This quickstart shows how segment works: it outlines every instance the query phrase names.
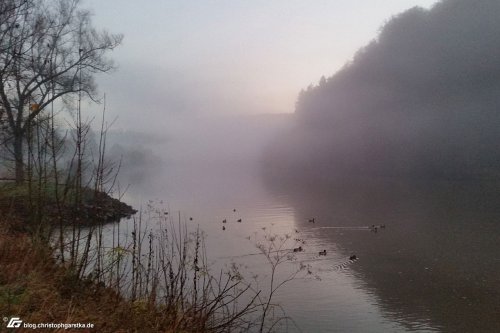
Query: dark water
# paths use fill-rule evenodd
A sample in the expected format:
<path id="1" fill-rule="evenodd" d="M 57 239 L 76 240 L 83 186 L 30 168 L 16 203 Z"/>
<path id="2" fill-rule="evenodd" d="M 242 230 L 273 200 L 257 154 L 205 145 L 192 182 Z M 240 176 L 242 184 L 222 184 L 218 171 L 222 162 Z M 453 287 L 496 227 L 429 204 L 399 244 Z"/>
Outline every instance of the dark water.
<path id="1" fill-rule="evenodd" d="M 459 181 L 451 182 L 431 181 L 412 183 L 383 179 L 376 180 L 352 181 L 323 187 L 303 186 L 300 194 L 288 188 L 293 194 L 290 203 L 297 210 L 299 222 L 309 216 L 316 215 L 319 226 L 345 226 L 386 225 L 386 229 L 379 229 L 376 233 L 345 229 L 324 229 L 316 235 L 347 253 L 355 252 L 361 259 L 351 268 L 363 282 L 363 291 L 375 297 L 382 316 L 401 324 L 406 331 L 431 330 L 446 332 L 499 332 L 500 328 L 500 198 L 498 184 Z"/>

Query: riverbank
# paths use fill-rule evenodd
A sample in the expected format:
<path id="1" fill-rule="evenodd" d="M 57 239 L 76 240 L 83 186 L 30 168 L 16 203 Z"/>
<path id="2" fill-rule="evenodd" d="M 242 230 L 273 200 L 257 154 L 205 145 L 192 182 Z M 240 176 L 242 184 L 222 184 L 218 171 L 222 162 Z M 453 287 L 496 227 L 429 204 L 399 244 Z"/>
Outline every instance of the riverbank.
<path id="1" fill-rule="evenodd" d="M 131 301 L 124 298 L 111 288 L 90 279 L 77 277 L 69 265 L 59 262 L 55 258 L 55 252 L 50 245 L 28 231 L 26 218 L 31 214 L 25 210 L 28 205 L 21 194 L 8 196 L 3 190 L 0 202 L 2 211 L 0 219 L 0 312 L 4 318 L 19 318 L 24 323 L 34 324 L 41 323 L 79 323 L 92 324 L 93 328 L 86 331 L 105 332 L 185 332 L 175 328 L 175 321 L 165 315 L 162 308 L 153 303 L 140 300 Z M 100 203 L 92 208 L 96 211 L 109 209 L 103 216 L 107 218 L 133 211 L 131 207 L 108 196 L 103 195 Z M 2 327 L 6 326 L 8 322 L 2 322 Z"/>
<path id="2" fill-rule="evenodd" d="M 75 199 L 75 191 L 67 188 L 63 188 L 57 193 L 53 188 L 49 190 L 45 187 L 42 193 L 37 193 L 36 186 L 31 188 L 27 185 L 17 186 L 14 184 L 2 184 L 0 187 L 0 212 L 3 216 L 14 215 L 24 220 L 28 220 L 35 214 L 38 216 L 44 216 L 45 221 L 49 223 L 60 225 L 61 222 L 68 224 L 72 224 L 77 220 L 78 224 L 89 225 L 100 223 L 117 222 L 122 218 L 126 218 L 134 215 L 138 211 L 129 205 L 115 198 L 111 197 L 108 193 L 96 191 L 89 188 L 83 188 L 78 191 L 79 199 Z"/>
<path id="3" fill-rule="evenodd" d="M 165 315 L 161 308 L 143 301 L 127 301 L 111 289 L 92 281 L 75 278 L 71 271 L 66 266 L 55 263 L 52 250 L 46 245 L 38 242 L 27 234 L 18 232 L 20 220 L 5 220 L 3 217 L 0 221 L 0 312 L 4 318 L 10 318 L 17 317 L 25 323 L 79 323 L 92 324 L 93 328 L 85 332 L 180 332 L 174 328 L 175 323 Z"/>
<path id="4" fill-rule="evenodd" d="M 246 306 L 238 304 L 241 297 L 250 287 L 244 283 L 231 272 L 213 277 L 205 260 L 201 233 L 191 234 L 186 229 L 167 224 L 160 234 L 145 233 L 140 227 L 142 214 L 133 217 L 132 229 L 128 239 L 105 245 L 101 227 L 109 216 L 123 213 L 124 204 L 118 205 L 114 199 L 108 197 L 98 204 L 82 195 L 81 207 L 105 212 L 92 222 L 85 209 L 67 209 L 69 213 L 60 215 L 50 205 L 50 196 L 45 191 L 44 196 L 25 196 L 23 188 L 13 187 L 8 191 L 0 191 L 0 292 L 0 313 L 4 319 L 0 327 L 6 327 L 13 320 L 22 321 L 22 325 L 50 323 L 92 325 L 92 329 L 82 330 L 88 332 L 225 332 L 236 330 L 244 333 L 259 324 L 246 317 L 266 305 L 256 302 L 257 292 Z M 59 228 L 52 223 L 60 220 Z M 56 332 L 62 329 L 47 329 Z"/>

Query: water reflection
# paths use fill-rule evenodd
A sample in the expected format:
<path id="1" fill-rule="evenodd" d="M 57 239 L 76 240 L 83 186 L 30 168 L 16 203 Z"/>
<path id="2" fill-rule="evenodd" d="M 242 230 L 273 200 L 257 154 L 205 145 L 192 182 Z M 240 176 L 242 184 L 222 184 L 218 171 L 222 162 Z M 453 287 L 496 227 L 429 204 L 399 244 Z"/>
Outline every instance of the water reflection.
<path id="1" fill-rule="evenodd" d="M 315 184 L 302 184 L 298 187 L 268 182 L 272 190 L 277 193 L 287 193 L 290 205 L 295 207 L 298 227 L 309 229 L 310 237 L 325 243 L 335 244 L 344 255 L 355 253 L 361 259 L 350 268 L 364 283 L 362 289 L 376 297 L 385 317 L 400 324 L 408 331 L 434 328 L 446 332 L 500 332 L 500 223 L 500 193 L 498 184 L 487 182 L 403 182 L 385 179 L 377 180 L 346 181 L 326 186 Z M 374 232 L 368 226 L 383 224 L 388 228 Z M 311 216 L 315 216 L 316 224 L 307 223 Z M 347 228 L 321 228 L 334 226 Z"/>
<path id="2" fill-rule="evenodd" d="M 132 185 L 124 199 L 136 208 L 149 199 L 163 200 L 172 217 L 186 221 L 193 229 L 199 225 L 207 234 L 207 248 L 209 260 L 216 261 L 233 258 L 257 271 L 262 270 L 256 256 L 244 256 L 258 251 L 247 237 L 271 227 L 278 233 L 298 233 L 305 240 L 304 251 L 297 254 L 298 259 L 311 265 L 321 281 L 313 277 L 294 281 L 281 290 L 276 299 L 305 332 L 432 332 L 500 332 L 500 185 L 487 182 L 402 182 L 386 179 L 349 180 L 326 186 L 318 183 L 301 183 L 297 185 L 260 177 L 256 154 L 246 155 L 239 151 L 243 145 L 228 144 L 242 135 L 224 139 L 224 158 L 220 157 L 221 146 L 217 143 L 212 149 L 204 142 L 202 155 L 186 149 L 196 144 L 184 144 L 179 147 L 157 147 L 154 151 L 164 155 L 165 164 L 144 174 L 142 185 L 133 181 L 138 177 L 122 180 Z M 343 269 L 337 268 L 354 253 L 360 259 Z M 122 221 L 121 229 L 125 234 L 130 221 Z M 232 153 L 235 149 L 245 159 L 234 159 Z M 371 230 L 371 225 L 386 225 L 386 229 Z M 327 251 L 327 256 L 319 257 L 319 251 Z"/>

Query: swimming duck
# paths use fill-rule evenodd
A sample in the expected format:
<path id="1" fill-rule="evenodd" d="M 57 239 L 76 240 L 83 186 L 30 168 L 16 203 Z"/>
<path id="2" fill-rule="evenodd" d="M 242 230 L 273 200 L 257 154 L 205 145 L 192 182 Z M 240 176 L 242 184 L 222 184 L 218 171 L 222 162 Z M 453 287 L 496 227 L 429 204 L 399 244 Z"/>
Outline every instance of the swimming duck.
<path id="1" fill-rule="evenodd" d="M 326 252 L 327 254 L 326 250 L 322 250 L 324 251 L 320 251 L 319 254 L 321 256 L 326 256 Z"/>
<path id="2" fill-rule="evenodd" d="M 242 221 L 242 219 L 241 218 L 236 221 L 241 223 Z"/>
<path id="3" fill-rule="evenodd" d="M 309 219 L 308 222 L 311 223 L 315 223 L 315 218 L 311 218 L 313 219 Z"/>
<path id="4" fill-rule="evenodd" d="M 349 257 L 350 258 L 348 259 L 353 261 L 358 259 L 356 255 L 352 255 Z"/>
<path id="5" fill-rule="evenodd" d="M 303 250 L 301 246 L 297 247 L 299 248 L 295 248 L 294 247 L 293 252 L 302 252 Z"/>

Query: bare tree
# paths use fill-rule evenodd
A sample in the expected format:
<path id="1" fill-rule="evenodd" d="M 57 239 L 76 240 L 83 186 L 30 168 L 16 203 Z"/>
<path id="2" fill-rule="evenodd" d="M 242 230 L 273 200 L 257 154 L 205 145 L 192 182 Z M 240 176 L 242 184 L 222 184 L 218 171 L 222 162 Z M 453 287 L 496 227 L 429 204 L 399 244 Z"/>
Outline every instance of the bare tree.
<path id="1" fill-rule="evenodd" d="M 90 12 L 80 8 L 80 0 L 3 0 L 0 9 L 0 95 L 0 122 L 5 123 L 4 135 L 8 137 L 7 144 L 15 162 L 16 183 L 22 183 L 24 179 L 24 144 L 30 125 L 41 112 L 51 103 L 63 97 L 77 97 L 79 102 L 84 95 L 95 100 L 96 88 L 94 77 L 96 73 L 108 72 L 114 69 L 113 63 L 106 55 L 121 43 L 122 36 L 110 34 L 105 31 L 97 31 L 92 25 Z"/>

